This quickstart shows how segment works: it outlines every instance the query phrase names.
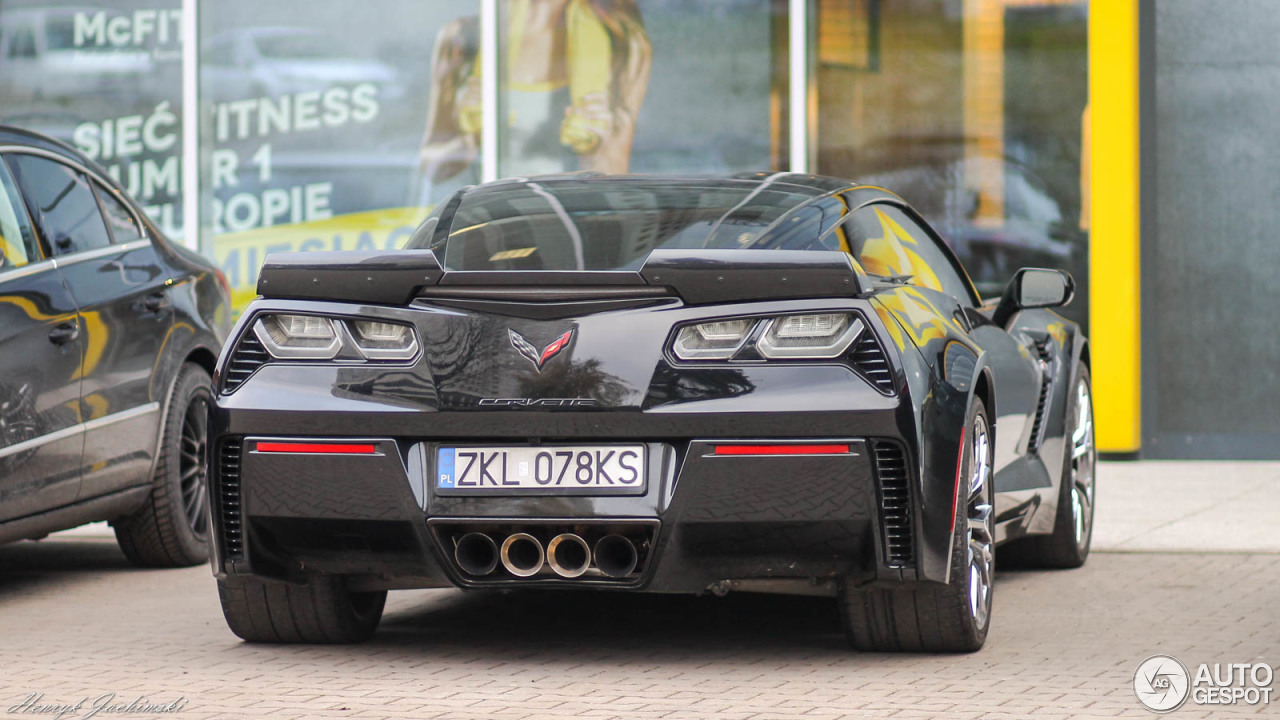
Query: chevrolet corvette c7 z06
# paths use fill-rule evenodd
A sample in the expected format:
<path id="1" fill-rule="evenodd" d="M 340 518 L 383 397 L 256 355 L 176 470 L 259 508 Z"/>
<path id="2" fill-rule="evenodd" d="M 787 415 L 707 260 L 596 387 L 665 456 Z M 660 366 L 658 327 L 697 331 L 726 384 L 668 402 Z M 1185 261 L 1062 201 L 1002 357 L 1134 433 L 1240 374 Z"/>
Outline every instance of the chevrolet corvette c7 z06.
<path id="1" fill-rule="evenodd" d="M 808 593 L 836 597 L 851 645 L 868 650 L 973 651 L 982 646 L 990 626 L 995 550 L 1044 566 L 1079 566 L 1090 550 L 1094 456 L 1087 341 L 1077 326 L 1048 310 L 1071 300 L 1072 279 L 1058 270 L 1023 269 L 997 302 L 983 303 L 950 250 L 900 198 L 884 190 L 819 176 L 764 174 L 730 178 L 555 176 L 516 179 L 463 189 L 434 210 L 401 251 L 272 255 L 259 276 L 260 298 L 246 310 L 218 364 L 211 418 L 216 573 L 226 622 L 244 640 L 267 642 L 351 642 L 368 637 L 378 625 L 388 589 L 416 587 L 592 589 L 684 593 L 747 591 Z"/>

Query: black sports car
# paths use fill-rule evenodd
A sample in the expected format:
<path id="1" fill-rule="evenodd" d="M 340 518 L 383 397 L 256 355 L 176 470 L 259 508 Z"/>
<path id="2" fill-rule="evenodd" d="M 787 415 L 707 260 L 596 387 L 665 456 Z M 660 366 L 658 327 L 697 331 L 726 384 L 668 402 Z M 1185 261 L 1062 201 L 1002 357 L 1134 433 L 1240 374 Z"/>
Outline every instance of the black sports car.
<path id="1" fill-rule="evenodd" d="M 995 545 L 1041 566 L 1079 566 L 1090 549 L 1094 463 L 1087 342 L 1075 325 L 1046 310 L 1071 300 L 1072 280 L 1059 270 L 1022 270 L 999 302 L 984 306 L 951 252 L 901 199 L 883 190 L 824 177 L 780 174 L 730 178 L 558 176 L 511 180 L 463 189 L 436 209 L 400 252 L 273 255 L 217 369 L 211 419 L 216 572 L 226 621 L 242 639 L 270 642 L 359 641 L 374 632 L 389 588 L 579 588 L 718 594 L 734 590 L 835 595 L 852 644 L 861 649 L 971 651 L 983 645 L 989 625 Z"/>
<path id="2" fill-rule="evenodd" d="M 75 150 L 51 138 L 16 128 L 0 126 L 0 543 L 36 537 L 90 522 L 110 520 L 125 556 L 140 566 L 191 566 L 208 560 L 209 521 L 204 447 L 214 361 L 230 329 L 230 298 L 226 280 L 206 258 L 169 241 L 106 171 Z"/>

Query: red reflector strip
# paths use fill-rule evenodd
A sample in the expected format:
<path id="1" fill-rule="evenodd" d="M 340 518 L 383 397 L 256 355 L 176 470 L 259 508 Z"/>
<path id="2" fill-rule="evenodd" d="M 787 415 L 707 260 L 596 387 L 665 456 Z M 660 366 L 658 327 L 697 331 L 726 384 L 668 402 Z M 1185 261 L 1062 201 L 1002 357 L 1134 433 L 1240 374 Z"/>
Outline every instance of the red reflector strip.
<path id="1" fill-rule="evenodd" d="M 376 445 L 369 443 L 302 443 L 280 442 L 257 442 L 256 447 L 256 452 L 273 453 L 335 454 L 373 454 L 377 452 Z"/>
<path id="2" fill-rule="evenodd" d="M 849 454 L 849 444 L 787 444 L 785 445 L 716 445 L 714 454 L 720 456 L 752 456 L 775 455 L 816 455 Z"/>

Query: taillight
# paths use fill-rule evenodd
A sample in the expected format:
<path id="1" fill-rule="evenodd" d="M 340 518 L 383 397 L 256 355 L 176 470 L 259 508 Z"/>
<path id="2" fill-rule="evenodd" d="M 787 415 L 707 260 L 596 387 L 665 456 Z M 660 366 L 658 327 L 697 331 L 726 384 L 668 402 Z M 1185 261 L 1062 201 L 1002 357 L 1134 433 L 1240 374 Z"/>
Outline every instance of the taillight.
<path id="1" fill-rule="evenodd" d="M 253 324 L 253 332 L 268 354 L 275 359 L 302 360 L 329 360 L 335 358 L 346 349 L 344 357 L 354 360 L 361 358 L 371 361 L 408 361 L 417 356 L 419 346 L 414 328 L 408 324 L 375 320 L 337 318 L 315 315 L 268 313 L 260 316 Z"/>
<path id="2" fill-rule="evenodd" d="M 794 315 L 771 319 L 755 346 L 761 355 L 770 359 L 795 358 L 830 359 L 842 355 L 864 329 L 863 321 L 847 313 L 829 313 L 825 314 Z"/>
<path id="3" fill-rule="evenodd" d="M 709 322 L 685 326 L 680 329 L 673 345 L 673 352 L 680 359 L 689 360 L 729 359 L 739 351 L 757 321 L 753 319 L 734 319 Z"/>
<path id="4" fill-rule="evenodd" d="M 356 320 L 348 322 L 354 342 L 361 354 L 370 359 L 410 359 L 416 354 L 417 344 L 413 330 L 407 325 L 377 321 Z"/>
<path id="5" fill-rule="evenodd" d="M 331 359 L 337 355 L 341 345 L 334 323 L 330 319 L 319 316 L 283 314 L 269 314 L 258 319 L 254 327 L 255 333 L 266 349 L 273 357 L 281 359 Z"/>
<path id="6" fill-rule="evenodd" d="M 867 327 L 859 315 L 848 312 L 785 315 L 775 317 L 716 320 L 680 326 L 670 348 L 677 359 L 688 361 L 698 361 L 742 359 L 744 347 L 754 338 L 754 348 L 761 358 L 768 360 L 812 359 L 833 359 L 844 355 Z M 758 359 L 748 355 L 747 359 Z"/>

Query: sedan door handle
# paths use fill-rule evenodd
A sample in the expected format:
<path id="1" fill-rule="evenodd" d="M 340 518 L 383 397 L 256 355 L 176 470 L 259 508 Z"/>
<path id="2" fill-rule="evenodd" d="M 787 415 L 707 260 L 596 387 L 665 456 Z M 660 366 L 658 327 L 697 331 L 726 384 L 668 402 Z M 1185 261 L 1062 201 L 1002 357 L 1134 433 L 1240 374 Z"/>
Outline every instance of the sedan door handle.
<path id="1" fill-rule="evenodd" d="M 78 323 L 63 323 L 53 328 L 49 334 L 49 340 L 56 345 L 63 345 L 77 339 L 80 333 Z"/>
<path id="2" fill-rule="evenodd" d="M 158 292 L 149 295 L 143 300 L 143 304 L 146 310 L 150 312 L 158 312 L 168 306 L 167 295 L 163 292 Z"/>

